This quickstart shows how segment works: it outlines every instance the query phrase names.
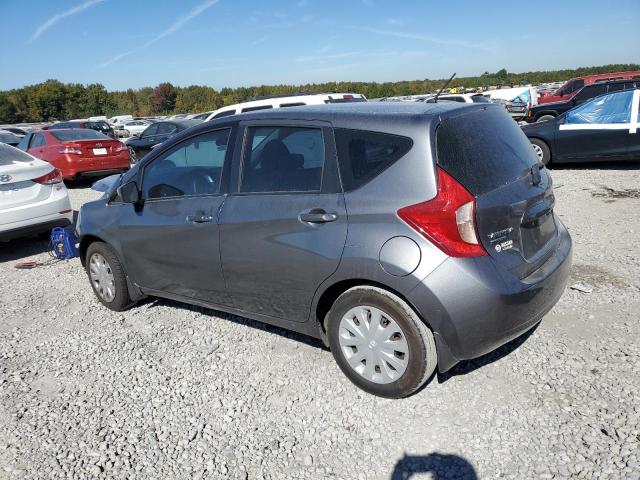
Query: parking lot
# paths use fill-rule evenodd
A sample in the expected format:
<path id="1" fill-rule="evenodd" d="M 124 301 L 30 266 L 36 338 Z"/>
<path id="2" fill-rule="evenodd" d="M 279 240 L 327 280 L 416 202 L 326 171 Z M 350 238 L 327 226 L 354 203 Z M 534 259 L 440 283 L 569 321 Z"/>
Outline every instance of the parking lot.
<path id="1" fill-rule="evenodd" d="M 561 300 L 533 332 L 480 359 L 460 364 L 447 374 L 436 377 L 422 391 L 405 400 L 387 400 L 368 395 L 350 383 L 318 341 L 235 316 L 163 300 L 150 299 L 122 314 L 109 311 L 97 302 L 79 260 L 51 262 L 43 239 L 22 239 L 3 245 L 0 251 L 0 311 L 0 478 L 298 478 L 640 478 L 639 346 L 640 262 L 638 210 L 640 206 L 640 164 L 614 164 L 553 169 L 557 212 L 571 232 L 574 243 L 574 264 L 569 286 Z M 73 209 L 99 195 L 83 183 L 70 186 Z M 44 264 L 32 270 L 17 270 L 14 263 L 34 259 Z"/>

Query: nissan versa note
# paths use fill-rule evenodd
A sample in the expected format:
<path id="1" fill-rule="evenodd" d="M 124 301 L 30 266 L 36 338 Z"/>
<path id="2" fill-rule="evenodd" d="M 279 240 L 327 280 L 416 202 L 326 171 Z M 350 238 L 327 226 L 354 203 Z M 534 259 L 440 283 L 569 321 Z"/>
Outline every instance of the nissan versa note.
<path id="1" fill-rule="evenodd" d="M 499 105 L 444 102 L 432 104 L 368 103 L 296 107 L 225 117 L 188 129 L 160 145 L 129 171 L 102 181 L 103 198 L 83 205 L 78 221 L 81 257 L 98 300 L 112 310 L 121 311 L 146 296 L 158 296 L 230 312 L 322 339 L 347 377 L 359 387 L 375 395 L 394 398 L 411 395 L 431 377 L 436 368 L 446 372 L 459 361 L 483 355 L 535 326 L 562 296 L 571 265 L 572 244 L 568 232 L 554 212 L 554 197 L 551 178 L 517 125 Z"/>

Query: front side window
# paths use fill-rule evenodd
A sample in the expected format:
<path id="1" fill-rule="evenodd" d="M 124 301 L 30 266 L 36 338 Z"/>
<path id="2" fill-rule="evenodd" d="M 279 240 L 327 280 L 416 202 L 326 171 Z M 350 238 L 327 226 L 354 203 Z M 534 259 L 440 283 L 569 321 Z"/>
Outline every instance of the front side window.
<path id="1" fill-rule="evenodd" d="M 566 124 L 613 124 L 626 123 L 630 122 L 633 91 L 629 90 L 599 97 L 589 101 L 567 113 L 566 118 Z"/>
<path id="2" fill-rule="evenodd" d="M 154 136 L 156 135 L 158 130 L 158 124 L 154 124 L 145 129 L 142 135 L 142 137 L 149 137 Z"/>
<path id="3" fill-rule="evenodd" d="M 150 199 L 202 195 L 210 195 L 219 193 L 221 176 L 227 149 L 230 129 L 224 129 L 196 136 L 179 144 L 155 160 L 144 169 L 143 188 L 145 198 Z"/>
<path id="4" fill-rule="evenodd" d="M 348 191 L 356 189 L 372 179 L 403 156 L 411 149 L 413 142 L 410 138 L 386 133 L 347 129 L 335 129 L 336 144 L 341 177 L 344 190 Z"/>
<path id="5" fill-rule="evenodd" d="M 287 192 L 319 192 L 321 188 L 322 175 L 324 160 L 324 142 L 321 128 L 291 127 L 270 127 L 254 127 L 248 129 L 247 149 L 244 155 L 242 169 L 241 192 L 262 193 Z"/>
<path id="6" fill-rule="evenodd" d="M 174 125 L 169 123 L 159 123 L 158 126 L 157 134 L 160 135 L 168 135 L 172 133 L 178 128 Z"/>

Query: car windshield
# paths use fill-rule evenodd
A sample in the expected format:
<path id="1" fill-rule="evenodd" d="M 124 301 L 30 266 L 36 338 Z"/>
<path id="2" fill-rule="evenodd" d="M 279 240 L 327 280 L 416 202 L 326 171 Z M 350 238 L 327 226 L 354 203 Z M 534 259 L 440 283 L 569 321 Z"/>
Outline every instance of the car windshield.
<path id="1" fill-rule="evenodd" d="M 97 131 L 88 129 L 72 129 L 68 130 L 59 130 L 51 131 L 51 134 L 57 139 L 61 141 L 88 140 L 97 139 L 110 140 L 109 137 Z"/>
<path id="2" fill-rule="evenodd" d="M 32 162 L 34 158 L 22 151 L 10 146 L 0 142 L 0 166 L 8 166 L 17 162 L 23 162 L 21 163 Z"/>

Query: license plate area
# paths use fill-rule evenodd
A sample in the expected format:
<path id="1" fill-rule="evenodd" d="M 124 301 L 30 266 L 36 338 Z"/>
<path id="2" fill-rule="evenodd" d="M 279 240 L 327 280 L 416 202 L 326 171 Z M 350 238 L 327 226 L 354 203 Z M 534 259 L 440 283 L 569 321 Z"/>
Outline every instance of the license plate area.
<path id="1" fill-rule="evenodd" d="M 548 210 L 545 214 L 540 216 L 533 220 L 522 224 L 520 229 L 522 242 L 522 255 L 528 260 L 540 253 L 544 248 L 556 235 L 557 228 L 552 210 Z"/>
<path id="2" fill-rule="evenodd" d="M 94 148 L 93 150 L 93 154 L 97 156 L 98 155 L 107 155 L 107 149 L 105 148 Z"/>

